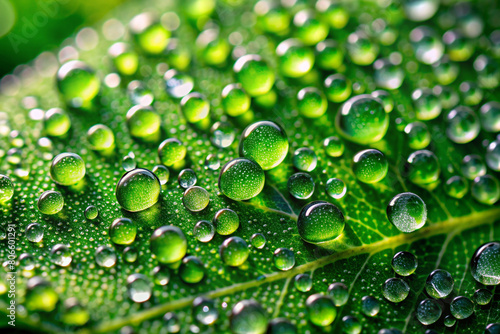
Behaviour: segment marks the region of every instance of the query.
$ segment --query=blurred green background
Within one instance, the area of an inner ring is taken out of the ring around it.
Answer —
[[[2,53],[0,60],[0,78],[9,73],[18,65],[28,62],[42,52],[56,48],[63,40],[85,25],[91,24],[101,18],[112,9],[127,0],[0,0],[0,49]]]

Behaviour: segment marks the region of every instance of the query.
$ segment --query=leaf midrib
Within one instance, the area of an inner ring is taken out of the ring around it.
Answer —
[[[444,221],[423,228],[410,234],[401,234],[391,237],[387,237],[380,241],[370,244],[366,244],[349,248],[318,259],[296,267],[288,271],[280,272],[275,272],[265,275],[265,278],[236,284],[204,293],[200,295],[192,296],[183,298],[156,306],[130,315],[126,318],[122,318],[116,319],[99,324],[94,327],[80,330],[78,333],[82,334],[95,333],[104,333],[109,332],[130,324],[139,323],[152,318],[160,316],[168,312],[183,308],[191,305],[194,299],[199,296],[211,298],[216,298],[263,285],[272,282],[293,277],[298,274],[308,272],[325,266],[339,260],[362,254],[373,254],[389,248],[395,248],[402,245],[412,243],[419,240],[442,234],[453,232],[455,235],[465,230],[494,222],[500,215],[500,208],[495,208],[479,212],[474,212],[468,215],[460,217],[453,217]]]

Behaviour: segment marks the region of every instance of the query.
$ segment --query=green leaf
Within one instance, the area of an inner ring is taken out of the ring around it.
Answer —
[[[465,154],[485,154],[481,142],[494,140],[493,134],[483,131],[470,144],[456,145],[445,136],[446,124],[442,117],[426,122],[432,137],[429,149],[435,153],[441,166],[440,184],[429,190],[411,184],[404,171],[404,163],[413,150],[408,147],[408,137],[396,128],[396,119],[416,121],[410,92],[422,86],[432,87],[437,84],[431,67],[416,61],[407,36],[419,23],[395,20],[391,15],[403,15],[399,7],[392,12],[369,2],[360,7],[348,5],[352,19],[345,29],[332,31],[330,36],[344,43],[349,33],[355,30],[365,14],[383,18],[398,30],[400,36],[395,45],[381,47],[380,56],[386,57],[396,50],[402,53],[406,79],[401,89],[390,91],[397,107],[390,114],[390,130],[380,142],[363,146],[347,141],[344,154],[338,158],[326,156],[322,143],[325,138],[338,134],[334,124],[340,104],[331,102],[325,115],[315,119],[304,118],[296,112],[296,93],[305,86],[322,87],[322,79],[331,73],[315,69],[306,77],[292,80],[277,76],[278,102],[269,110],[257,106],[244,117],[233,118],[223,114],[220,94],[223,87],[236,81],[230,57],[219,67],[207,66],[197,53],[194,41],[198,33],[196,24],[180,6],[162,1],[148,1],[149,6],[159,13],[175,10],[179,13],[181,25],[173,34],[195,57],[186,72],[194,78],[194,90],[205,95],[211,104],[211,122],[227,119],[235,128],[237,138],[229,148],[219,149],[211,144],[209,129],[186,123],[177,100],[166,94],[163,74],[167,68],[165,56],[139,55],[139,72],[131,77],[123,76],[118,86],[102,84],[99,95],[88,110],[68,107],[55,86],[55,54],[46,54],[2,80],[0,103],[0,171],[10,177],[15,186],[15,196],[0,208],[0,224],[5,229],[13,228],[17,260],[24,253],[32,254],[35,264],[35,270],[23,270],[17,265],[16,301],[18,305],[15,327],[41,332],[114,333],[128,326],[141,333],[162,333],[166,331],[163,315],[172,311],[178,316],[183,333],[198,325],[192,314],[192,303],[198,295],[213,299],[220,314],[212,329],[201,325],[201,331],[228,332],[231,310],[238,301],[252,298],[264,307],[269,319],[281,317],[290,319],[300,332],[342,332],[342,317],[353,315],[362,323],[364,333],[376,333],[383,328],[395,328],[407,333],[424,333],[426,328],[415,317],[416,305],[425,298],[424,284],[429,273],[438,268],[449,271],[456,281],[453,295],[470,297],[481,286],[470,274],[470,260],[476,249],[484,243],[500,239],[500,206],[479,204],[469,193],[460,200],[446,195],[443,184],[451,175],[460,175],[461,161]],[[290,150],[285,160],[276,168],[266,171],[266,185],[258,196],[247,201],[233,201],[221,194],[217,185],[219,172],[204,167],[207,154],[217,154],[222,165],[238,156],[238,139],[246,125],[258,120],[272,120],[282,125],[288,136]],[[196,171],[198,185],[210,192],[210,204],[201,212],[189,212],[182,204],[183,191],[177,181],[178,169],[170,167],[170,180],[162,189],[158,203],[146,210],[133,213],[121,209],[115,197],[116,185],[124,173],[122,158],[133,152],[137,166],[151,170],[159,163],[157,148],[161,141],[172,136],[187,146],[186,166]],[[176,225],[186,234],[188,244],[187,255],[197,256],[205,266],[205,278],[198,284],[182,282],[176,267],[170,269],[170,280],[166,286],[154,285],[152,297],[143,304],[135,303],[127,296],[127,277],[137,272],[153,280],[153,268],[159,264],[152,256],[148,242],[154,230],[165,225]],[[262,250],[251,246],[249,259],[239,268],[224,266],[219,255],[219,247],[228,236],[216,235],[208,244],[197,241],[193,234],[194,225],[201,220],[212,221],[216,211],[227,207],[238,213],[240,225],[235,234],[250,244],[253,233],[262,233],[268,241]],[[212,16],[221,23],[221,36],[227,39],[232,31],[238,31],[248,53],[259,53],[275,69],[278,61],[273,50],[283,38],[265,34],[245,23],[254,4],[241,3],[235,6],[220,2]],[[340,208],[346,219],[346,227],[341,236],[333,241],[317,245],[308,244],[299,237],[296,223],[303,205],[316,200],[329,201]],[[141,80],[155,97],[154,107],[161,118],[161,135],[151,141],[132,139],[126,124],[126,115],[132,104],[127,94],[127,84],[133,79]],[[386,207],[395,195],[408,191],[419,195],[427,204],[428,220],[424,227],[412,233],[402,234],[387,220]],[[325,293],[332,282],[342,282],[349,287],[349,303],[337,308],[336,320],[324,329],[308,322],[306,300],[313,293]],[[419,266],[414,274],[404,278],[411,288],[408,298],[397,305],[385,300],[380,290],[385,280],[395,276],[390,264],[393,255],[404,249],[418,257]],[[301,147],[310,147],[318,155],[318,165],[310,174],[315,182],[315,193],[307,200],[294,199],[287,191],[287,180],[295,171],[292,162],[293,151]],[[440,321],[428,327],[439,332],[482,333],[488,324],[500,321],[500,293],[493,287],[494,297],[491,304],[475,308],[474,316],[446,330],[442,320],[450,309],[446,306]],[[85,161],[86,177],[79,187],[64,187],[52,182],[49,173],[52,157],[63,152],[78,153]],[[368,147],[383,151],[389,162],[389,172],[381,182],[370,184],[359,182],[352,171],[352,162],[356,153]],[[59,297],[59,302],[52,312],[32,312],[24,308],[27,282],[30,276],[39,276],[50,283]],[[102,82],[110,82],[109,74],[115,71],[106,52],[113,43],[103,31],[115,20],[95,26],[100,42],[90,50],[79,49],[79,58],[95,69]],[[65,137],[51,137],[53,148],[42,148],[39,139],[46,135],[43,124],[34,108],[49,109],[56,107],[68,110],[72,126]],[[108,227],[118,217],[130,218],[139,228],[133,245],[138,251],[138,259],[132,264],[124,260],[124,246],[111,244]],[[116,146],[111,154],[100,154],[91,149],[86,139],[87,130],[98,122],[107,125],[114,133]],[[353,64],[347,58],[340,71],[360,88],[357,93],[374,91],[376,87],[371,68]],[[52,216],[42,215],[37,208],[37,199],[45,190],[56,190],[64,194],[65,206],[60,213]],[[91,318],[83,327],[65,324],[64,301],[74,297],[88,312]],[[290,271],[279,271],[274,267],[273,254],[277,248],[290,248],[295,254],[296,264]],[[73,258],[70,266],[61,269],[50,261],[50,251],[55,244],[68,245]],[[110,268],[98,267],[94,258],[98,246],[112,246],[118,255],[117,264]],[[130,1],[111,15],[125,25],[147,6]],[[342,199],[333,199],[325,193],[326,180],[333,177],[344,180],[348,192]],[[361,313],[361,298],[371,295],[380,301],[380,312],[373,319]],[[30,243],[25,236],[27,226],[35,221],[44,228],[43,242]],[[295,275],[309,273],[313,282],[311,291],[301,293],[294,285]],[[9,163],[15,144],[9,137],[15,129],[25,141],[19,147],[20,163]],[[471,79],[475,74],[471,63],[463,66],[459,79],[449,86],[457,92],[461,81]],[[11,299],[7,290],[6,273],[2,273],[0,307],[4,313]],[[86,219],[84,213],[89,204],[97,207],[100,215],[94,220]],[[4,240],[0,249],[0,260],[8,260],[8,240]],[[495,99],[497,88],[484,91],[484,101]],[[441,32],[436,14],[431,23]],[[11,329],[2,318],[2,326]]]

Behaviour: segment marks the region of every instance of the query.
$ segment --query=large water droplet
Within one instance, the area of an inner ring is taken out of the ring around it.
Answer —
[[[336,127],[338,132],[347,139],[356,143],[365,145],[379,141],[385,136],[389,125],[389,117],[385,111],[382,101],[369,95],[359,95],[351,98],[343,104],[336,116]]]
[[[151,252],[158,261],[162,263],[167,263],[167,264],[176,262],[182,259],[186,253],[187,249],[187,241],[182,231],[177,226],[162,226],[154,231],[150,240],[150,244]]]
[[[336,206],[330,203],[322,201],[315,201],[308,204],[302,208],[297,220],[297,226],[299,234],[304,241],[311,243],[320,243],[330,241],[338,237],[344,229],[345,223],[343,214]]]
[[[225,196],[238,201],[247,200],[256,196],[262,191],[265,181],[265,174],[261,167],[256,162],[243,158],[236,158],[224,165],[220,172],[218,183],[221,191]]]
[[[239,147],[240,153],[243,156],[258,163],[264,170],[269,170],[279,165],[285,158],[288,152],[289,145],[286,133],[278,124],[270,121],[261,121],[252,124],[245,129],[242,134]]]
[[[130,212],[136,212],[144,210],[152,206],[158,202],[161,188],[160,182],[154,173],[145,169],[138,168],[124,174],[117,184],[116,191],[116,198],[121,207]]]
[[[423,200],[415,194],[407,192],[409,193],[402,193],[395,196],[390,202],[387,207],[387,216],[390,222],[399,230],[406,233],[409,233],[417,230],[424,226],[427,218],[427,209]]]
[[[85,175],[86,171],[85,164],[82,158],[78,155],[74,153],[61,153],[54,158],[51,165],[50,170],[50,175],[53,181],[61,185],[67,186],[72,185],[83,179]]]

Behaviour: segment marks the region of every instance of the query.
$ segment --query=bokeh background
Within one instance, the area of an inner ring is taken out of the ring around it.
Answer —
[[[98,21],[112,9],[127,0],[0,0],[0,78],[9,73],[18,65],[28,62],[44,51],[54,49],[66,38],[70,36],[80,28]]]

